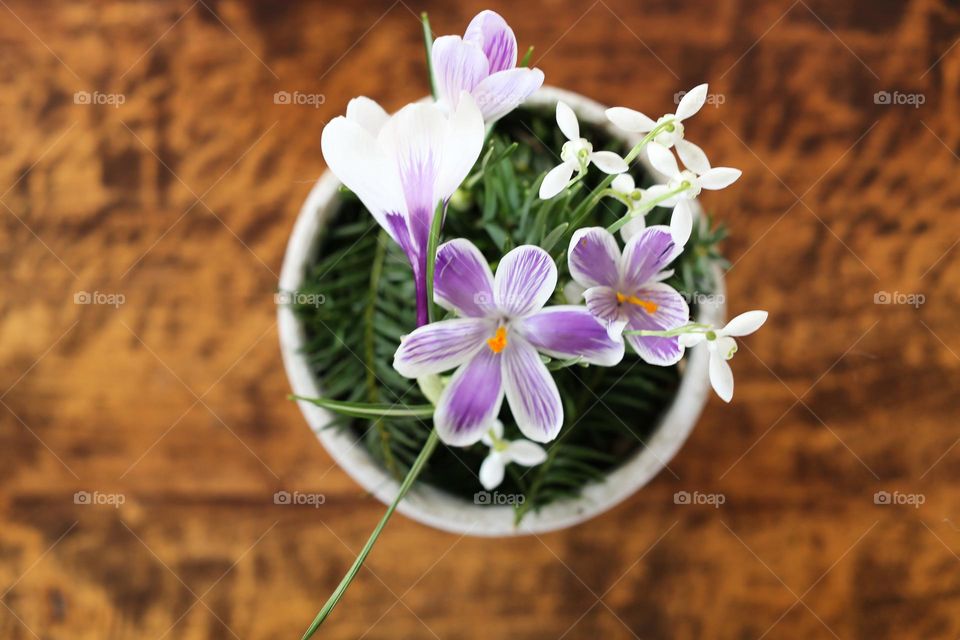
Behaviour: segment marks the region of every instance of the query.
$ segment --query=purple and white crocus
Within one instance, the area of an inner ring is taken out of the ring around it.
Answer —
[[[485,133],[483,117],[471,97],[463,93],[454,111],[448,112],[436,104],[418,103],[407,105],[391,116],[372,100],[362,97],[351,100],[345,117],[334,118],[323,130],[321,142],[324,157],[331,171],[352,191],[357,195],[379,224],[404,251],[412,266],[416,288],[418,326],[427,322],[426,291],[426,264],[429,233],[438,204],[447,202],[471,170],[480,153]]]
[[[511,28],[499,14],[486,9],[475,16],[468,26],[464,36],[441,36],[434,41],[432,49],[434,80],[438,101],[449,108],[456,109],[463,91],[469,93],[474,99],[488,124],[504,116],[522,103],[543,84],[544,74],[540,70],[517,66],[517,41]]]
[[[593,227],[576,230],[568,250],[569,271],[575,282],[586,288],[583,295],[588,309],[606,328],[611,338],[622,340],[625,328],[634,331],[666,331],[686,325],[689,319],[688,304],[678,292],[662,281],[671,274],[664,269],[679,253],[669,228],[661,225],[646,228],[630,237],[621,253],[615,237],[603,227]],[[666,366],[678,362],[684,352],[676,337],[644,336],[627,333],[625,338],[644,361],[655,365]]]
[[[527,245],[513,249],[500,260],[495,277],[482,253],[467,239],[454,239],[438,248],[434,287],[436,303],[460,316],[422,326],[403,338],[394,358],[394,368],[405,377],[418,378],[457,369],[436,403],[434,422],[442,441],[455,447],[475,444],[494,423],[505,396],[517,425],[525,437],[536,442],[549,442],[557,436],[563,422],[563,407],[556,383],[539,354],[561,359],[581,358],[583,362],[605,366],[616,365],[624,355],[623,341],[611,339],[604,327],[584,307],[568,305],[544,307],[557,286],[557,267],[548,253],[541,248]]]

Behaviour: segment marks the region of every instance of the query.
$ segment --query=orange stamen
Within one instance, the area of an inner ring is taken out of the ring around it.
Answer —
[[[496,354],[500,354],[507,345],[506,331],[506,327],[499,327],[496,332],[494,337],[491,338],[486,341],[490,349]]]
[[[617,291],[616,295],[617,301],[621,304],[625,302],[641,307],[648,313],[652,315],[659,309],[658,305],[651,301],[638,298],[632,295],[627,296]]]

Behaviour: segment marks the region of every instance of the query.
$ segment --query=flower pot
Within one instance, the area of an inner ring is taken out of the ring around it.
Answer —
[[[476,504],[424,484],[417,485],[399,505],[398,510],[410,518],[442,530],[476,536],[505,536],[547,532],[572,526],[585,521],[615,506],[649,482],[675,455],[695,425],[710,392],[707,349],[697,348],[687,352],[678,392],[645,445],[607,475],[606,481],[587,485],[578,498],[549,504],[538,511],[527,514],[519,525],[514,525],[514,507]],[[316,258],[315,249],[324,229],[337,208],[339,181],[327,171],[316,183],[301,209],[286,250],[279,286],[282,291],[298,290],[308,268]],[[352,432],[324,428],[334,417],[327,411],[310,403],[299,402],[301,410],[320,441],[337,463],[365,489],[387,505],[396,497],[398,483],[371,457]],[[294,394],[309,397],[322,396],[322,390],[304,355],[305,330],[291,308],[281,304],[278,308],[279,332],[283,361]],[[603,106],[579,95],[549,87],[544,87],[527,101],[526,105],[552,108],[560,98],[572,107],[581,121],[602,127],[612,137],[633,146],[640,138],[619,131],[607,123]],[[699,303],[697,322],[721,325],[724,314],[722,276],[718,273],[716,295]],[[640,160],[650,174],[657,175],[642,153]]]

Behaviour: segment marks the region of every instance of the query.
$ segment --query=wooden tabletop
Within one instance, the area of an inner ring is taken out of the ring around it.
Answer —
[[[740,183],[702,199],[733,231],[725,247],[734,265],[728,279],[730,312],[767,308],[771,318],[732,361],[738,387],[731,406],[713,399],[687,445],[653,483],[608,514],[564,532],[505,541],[457,537],[396,517],[321,638],[956,638],[960,633],[960,321],[960,159],[960,8],[943,0],[633,2],[629,0],[463,3],[384,1],[257,3],[218,1],[64,3],[4,0],[0,4],[0,258],[4,271],[0,344],[0,638],[97,638],[297,638],[340,577],[384,509],[332,463],[291,403],[277,344],[273,290],[298,207],[324,168],[319,149],[321,128],[355,95],[370,95],[392,110],[427,93],[418,12],[429,10],[437,33],[460,33],[476,10],[489,6],[505,15],[551,84],[655,115],[672,110],[674,93],[709,80],[712,101],[686,128],[716,164],[743,168]],[[277,490],[324,494],[322,507],[275,505]],[[720,507],[674,504],[677,491],[723,495]],[[300,92],[310,104],[275,104],[278,91]]]

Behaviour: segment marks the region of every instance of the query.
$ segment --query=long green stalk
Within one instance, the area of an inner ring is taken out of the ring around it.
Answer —
[[[355,577],[399,503],[407,493],[436,447],[438,440],[437,430],[432,430],[423,448],[401,484],[397,495],[384,514],[351,567],[304,634],[301,640],[307,640],[313,636],[340,600]]]
[[[437,91],[434,79],[432,57],[432,48],[433,40],[432,33],[427,12],[421,12],[421,20],[423,28],[423,34],[426,57],[426,63],[432,96],[436,101],[437,97]]]

